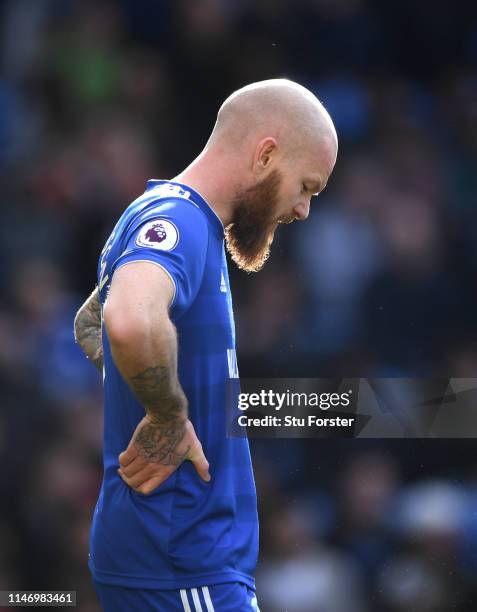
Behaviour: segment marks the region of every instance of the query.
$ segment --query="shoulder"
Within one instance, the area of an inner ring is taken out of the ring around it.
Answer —
[[[165,199],[164,200],[154,201],[144,208],[136,215],[135,222],[138,225],[148,221],[160,218],[168,219],[183,224],[198,224],[207,228],[208,222],[205,213],[193,201],[183,198]]]
[[[187,243],[205,242],[208,237],[208,221],[203,211],[192,202],[188,200],[171,200],[153,204],[145,210],[136,218],[133,229],[136,234],[136,245],[144,247],[158,247],[162,250],[173,250],[181,240],[186,239]]]
[[[209,239],[209,222],[203,211],[193,201],[183,198],[168,198],[150,202],[134,211],[122,234],[121,241],[123,254],[133,251],[143,251],[155,252],[158,256],[162,253],[181,254],[189,256],[207,252]]]

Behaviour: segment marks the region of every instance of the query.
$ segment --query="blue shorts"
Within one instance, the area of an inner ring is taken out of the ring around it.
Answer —
[[[257,603],[255,592],[246,585],[239,583],[229,583],[177,590],[136,589],[93,582],[104,612],[260,612]]]

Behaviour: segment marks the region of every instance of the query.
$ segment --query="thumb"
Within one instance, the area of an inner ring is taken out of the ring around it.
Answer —
[[[203,452],[201,452],[200,455],[193,459],[190,459],[194,465],[195,468],[199,476],[206,482],[210,482],[211,476],[209,470],[209,463],[206,458]]]

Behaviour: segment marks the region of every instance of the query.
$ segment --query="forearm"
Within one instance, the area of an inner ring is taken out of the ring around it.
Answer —
[[[103,367],[103,353],[101,323],[101,309],[98,289],[96,288],[79,310],[75,318],[74,327],[75,339],[87,357],[101,372]]]
[[[187,418],[187,402],[179,382],[177,372],[177,341],[175,328],[166,315],[162,314],[145,323],[141,323],[127,330],[123,328],[114,330],[114,325],[106,326],[115,364],[148,415],[156,423],[184,422]]]

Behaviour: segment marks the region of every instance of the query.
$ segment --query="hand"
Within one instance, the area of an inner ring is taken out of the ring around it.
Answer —
[[[170,476],[184,460],[192,461],[200,477],[206,482],[210,482],[209,464],[203,452],[201,443],[197,437],[193,426],[190,420],[177,419],[156,421],[145,415],[138,425],[126,450],[119,455],[120,468],[118,472],[125,483],[137,492],[148,494],[156,488]]]

